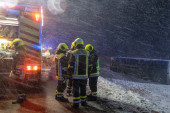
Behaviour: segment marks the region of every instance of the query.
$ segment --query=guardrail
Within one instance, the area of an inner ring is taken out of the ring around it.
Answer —
[[[139,58],[121,57],[111,57],[111,60],[110,69],[113,71],[121,73],[130,74],[142,79],[149,80],[163,84],[170,84],[170,60],[155,59]]]

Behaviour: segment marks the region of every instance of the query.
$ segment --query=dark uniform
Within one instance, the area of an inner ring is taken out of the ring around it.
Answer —
[[[86,89],[88,74],[88,62],[89,52],[84,49],[83,48],[83,42],[84,41],[80,40],[81,42],[76,45],[76,41],[75,43],[76,47],[76,50],[72,51],[72,55],[71,55],[69,60],[69,64],[68,66],[71,71],[72,69],[73,75],[72,73],[73,83],[73,107],[75,108],[79,108],[79,103],[81,98],[81,102],[82,106],[85,106],[86,104]],[[80,93],[79,91],[80,89]]]
[[[64,101],[63,93],[66,87],[66,83],[65,79],[67,72],[68,61],[66,56],[66,52],[59,50],[58,50],[56,54],[56,60],[55,58],[56,66],[56,76],[57,74],[56,78],[58,79],[58,84],[56,90],[56,99],[60,101],[60,100],[63,101]]]
[[[72,70],[68,70],[68,74],[69,76],[68,80],[67,89],[68,96],[71,96],[72,88],[72,81],[73,83],[72,74],[73,74]],[[73,50],[75,50],[75,46],[74,41],[71,46],[71,48],[67,53],[67,58],[69,59],[71,55]]]
[[[13,41],[13,45],[15,49],[15,53],[13,55],[13,61],[12,63],[11,72],[9,77],[16,80],[17,82],[15,84],[18,94],[18,97],[16,101],[14,102],[13,103],[13,104],[17,103],[21,103],[25,100],[26,96],[24,92],[24,86],[21,84],[18,83],[22,83],[24,82],[24,78],[25,76],[24,71],[25,57],[26,51],[24,47],[23,41],[20,39],[16,39]]]
[[[64,98],[63,93],[66,87],[66,79],[67,71],[68,61],[66,55],[66,51],[68,48],[68,47],[65,43],[61,43],[58,45],[58,49],[59,49],[56,53],[55,61],[56,65],[56,77],[58,81],[57,87],[56,90],[56,100],[64,102],[68,101],[68,100]]]
[[[92,93],[88,96],[88,100],[94,101],[97,100],[97,84],[99,73],[100,75],[99,68],[99,59],[98,55],[94,49],[90,52],[89,61],[89,84],[91,92]]]
[[[69,75],[67,87],[67,92],[70,96],[71,95],[72,89],[72,80],[73,82],[72,76],[72,72],[73,74],[72,70],[68,70],[69,72],[68,73]],[[67,53],[67,58],[69,59],[72,51],[74,50],[69,50]]]

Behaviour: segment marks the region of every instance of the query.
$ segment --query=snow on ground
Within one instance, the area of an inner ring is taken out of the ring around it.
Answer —
[[[106,98],[110,100],[119,101],[123,103],[133,105],[139,107],[144,108],[148,110],[153,110],[161,112],[163,111],[166,113],[170,113],[170,85],[152,84],[154,83],[143,82],[142,79],[140,83],[139,81],[141,80],[137,79],[129,80],[125,77],[122,76],[122,74],[116,73],[109,70],[109,68],[102,68],[101,70],[101,74],[103,74],[99,77],[98,84],[98,93],[99,97]]]

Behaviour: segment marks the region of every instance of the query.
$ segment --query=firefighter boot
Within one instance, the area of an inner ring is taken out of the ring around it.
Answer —
[[[86,101],[82,101],[81,104],[83,106],[87,106],[87,102]]]
[[[79,109],[79,103],[73,103],[73,106],[71,106],[75,109]]]
[[[18,104],[16,103],[21,104],[26,100],[26,96],[24,95],[20,96],[18,96],[17,100],[11,103],[14,104]]]
[[[67,96],[72,96],[72,90],[73,89],[69,88],[67,90]]]
[[[57,101],[64,102],[69,102],[68,99],[64,98],[64,96],[58,97],[56,94],[55,98]]]
[[[96,101],[97,100],[97,96],[92,96],[92,94],[91,94],[87,96],[87,100],[90,101]]]

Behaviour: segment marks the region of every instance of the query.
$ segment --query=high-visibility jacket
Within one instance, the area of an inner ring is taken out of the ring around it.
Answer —
[[[68,59],[71,57],[72,53],[74,50],[75,49],[72,49],[68,51],[67,52],[66,54],[67,58]],[[69,67],[68,71],[68,75],[71,75],[73,74],[73,72]],[[69,65],[69,64],[68,63],[68,65]],[[70,76],[70,77],[71,77],[72,76]]]
[[[71,55],[69,59],[68,67],[71,71],[72,69],[73,74],[72,75],[73,79],[87,79],[88,77],[88,62],[89,52],[87,50],[83,49],[77,49],[73,51],[72,50]]]
[[[59,80],[64,80],[65,76],[66,76],[67,72],[68,61],[65,53],[63,52],[58,51],[56,54],[55,58],[56,68],[56,76],[57,74],[56,78]]]
[[[68,59],[69,59],[73,50],[68,50],[70,51],[67,51],[66,55]]]
[[[94,50],[90,52],[89,61],[89,77],[95,77],[99,76],[100,72],[99,71],[100,67],[99,66],[99,59],[98,55],[95,50]]]

